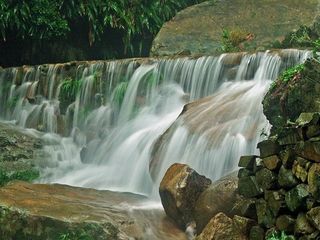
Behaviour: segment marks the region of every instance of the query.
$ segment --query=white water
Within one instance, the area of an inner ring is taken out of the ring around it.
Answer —
[[[141,193],[147,195],[157,192],[159,182],[168,167],[175,162],[187,163],[193,168],[212,179],[216,179],[235,169],[240,155],[253,154],[263,128],[268,132],[268,125],[263,115],[261,101],[271,81],[275,79],[283,69],[303,61],[308,55],[307,51],[285,50],[279,53],[235,54],[225,54],[218,57],[203,57],[196,59],[153,60],[139,65],[137,61],[125,62],[100,62],[86,66],[78,66],[77,76],[83,83],[75,103],[70,105],[65,116],[61,116],[58,101],[63,73],[62,67],[58,65],[49,66],[47,79],[41,79],[41,67],[27,70],[21,84],[16,84],[17,74],[15,68],[0,75],[0,87],[6,81],[11,80],[10,97],[1,88],[0,97],[6,104],[0,103],[0,111],[5,119],[14,119],[22,127],[34,127],[49,132],[42,137],[47,143],[45,150],[49,153],[47,159],[43,159],[41,182],[54,182],[86,187]],[[159,152],[159,159],[152,169],[157,183],[152,182],[149,170],[149,164],[154,143],[172,124],[179,115],[185,103],[206,96],[213,96],[207,102],[186,117],[179,118],[171,129],[169,136]],[[64,118],[67,125],[68,113],[72,116],[72,129],[70,137],[63,137],[53,133],[59,130],[58,118]],[[115,86],[124,81],[129,81],[121,108],[115,102]],[[94,76],[95,72],[100,72],[102,80],[97,88],[98,92],[93,91],[95,83]],[[97,92],[101,95],[103,105],[93,106]],[[14,109],[10,108],[6,102],[17,99]],[[26,102],[26,97],[36,99],[35,103]],[[80,150],[86,148],[81,159]]]

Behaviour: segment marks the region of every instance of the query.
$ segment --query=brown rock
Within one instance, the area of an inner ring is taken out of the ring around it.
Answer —
[[[309,211],[307,213],[307,218],[312,225],[318,230],[320,230],[320,207],[316,207],[314,208],[313,208]]]
[[[320,164],[316,163],[311,166],[311,167],[308,174],[308,182],[309,190],[313,197],[318,198],[320,197]]]
[[[260,152],[260,157],[263,158],[278,154],[280,152],[281,148],[277,142],[270,140],[265,140],[263,141],[258,143],[257,147],[259,148]]]
[[[292,216],[288,215],[282,215],[278,217],[276,221],[276,226],[278,230],[288,232],[293,232],[295,223],[295,220]]]
[[[249,235],[251,229],[256,223],[252,219],[243,217],[241,216],[235,215],[232,220],[233,220],[233,225],[236,231],[241,233],[247,236]]]
[[[193,221],[193,211],[197,200],[201,193],[211,184],[211,180],[203,176],[199,175],[196,171],[192,169],[188,166],[184,164],[180,164],[176,163],[171,166],[167,171],[160,184],[159,192],[160,194],[162,204],[167,215],[174,220],[175,220],[178,225],[183,228],[189,223]]]
[[[320,162],[320,142],[307,141],[305,142],[299,142],[301,143],[297,145],[296,150],[298,154],[299,155],[304,158],[310,160],[317,162]]]
[[[295,230],[294,230],[296,234],[309,234],[314,232],[315,230],[314,228],[307,219],[306,214],[304,213],[299,213],[296,220],[295,226]]]
[[[271,170],[275,170],[279,168],[281,164],[281,161],[277,155],[273,155],[268,157],[267,157],[263,159],[264,166],[268,169]]]
[[[238,179],[235,174],[231,174],[215,182],[209,187],[205,190],[201,194],[196,202],[194,210],[194,217],[196,221],[197,229],[198,232],[201,232],[203,228],[207,225],[211,218],[215,216],[217,213],[222,212],[228,216],[232,217],[236,214],[241,214],[238,205],[243,199],[243,197],[239,196],[237,192],[238,183]]]
[[[228,217],[224,214],[222,213],[218,213],[218,214],[214,216],[206,226],[202,232],[195,240],[217,240],[221,239],[228,240],[246,240],[247,238],[246,236],[235,229],[232,219]]]

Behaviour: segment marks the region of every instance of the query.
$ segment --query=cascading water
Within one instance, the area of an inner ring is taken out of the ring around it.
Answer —
[[[10,69],[0,72],[0,112],[5,120],[15,120],[20,126],[34,128],[47,132],[42,137],[45,141],[48,158],[41,163],[41,182],[55,182],[79,186],[133,192],[149,195],[155,190],[166,169],[174,162],[183,162],[210,178],[216,179],[235,168],[240,155],[254,153],[263,128],[268,132],[268,125],[263,115],[261,101],[270,83],[286,68],[303,61],[310,55],[307,51],[284,50],[279,52],[271,52],[251,54],[224,54],[219,57],[203,57],[196,59],[185,58],[141,61],[134,60],[110,62],[80,63],[75,67],[72,63],[65,65],[46,65],[30,68]],[[78,85],[74,101],[64,101],[63,90],[74,91]],[[178,117],[187,102],[192,101],[209,96],[194,103],[193,108]],[[75,70],[75,79],[69,87],[65,83],[71,68]],[[164,132],[168,133],[163,144],[155,144]],[[153,183],[149,170],[149,164],[152,158],[150,170],[156,183]],[[58,134],[66,134],[71,137],[63,137]],[[152,150],[155,145],[160,148]]]

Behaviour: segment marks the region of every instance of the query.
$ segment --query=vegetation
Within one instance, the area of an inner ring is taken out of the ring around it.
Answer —
[[[135,36],[155,35],[165,21],[169,20],[179,10],[187,6],[203,1],[204,0],[182,0],[180,1],[172,0],[92,0],[88,1],[84,0],[0,0],[0,35],[5,42],[9,37],[25,39],[44,40],[64,37],[71,31],[86,29],[88,42],[91,46],[95,41],[100,40],[104,33],[111,33],[111,29],[115,30],[119,32],[127,49],[132,48],[132,41]]]
[[[277,84],[278,83],[282,84],[283,83],[287,83],[291,80],[293,79],[305,69],[305,65],[304,64],[300,64],[289,68],[282,73],[278,79],[271,84],[270,89],[271,91]]]
[[[27,169],[29,170],[19,171],[18,171],[11,173],[4,171],[0,170],[0,186],[2,186],[6,184],[11,181],[15,180],[28,181],[32,181],[38,178],[39,176],[39,171],[35,169]]]
[[[64,113],[69,105],[73,102],[75,101],[78,91],[80,90],[82,85],[82,81],[80,80],[76,80],[69,77],[63,80],[60,88],[60,92],[59,96],[60,106],[61,111]]]
[[[227,30],[229,29],[223,29],[222,36],[222,52],[237,52],[241,50],[241,48],[240,44],[245,41],[246,41],[249,33],[241,29]]]
[[[295,237],[291,235],[287,235],[283,230],[281,233],[273,233],[268,237],[265,239],[270,240],[295,240]]]

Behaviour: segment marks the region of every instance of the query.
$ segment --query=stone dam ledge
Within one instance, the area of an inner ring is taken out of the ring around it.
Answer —
[[[244,42],[242,48],[249,51],[263,50],[273,48],[276,41],[281,42],[289,32],[295,31],[302,25],[311,26],[318,13],[318,0],[281,0],[283,1],[274,0],[210,0],[190,7],[181,11],[170,21],[164,24],[164,25],[154,40],[150,56],[194,55],[216,55],[221,53],[222,43],[222,35],[224,30],[233,31],[244,32],[250,36],[250,40]]]
[[[166,220],[165,216],[162,210],[155,210],[151,213],[143,210],[136,210],[125,206],[139,206],[143,200],[142,196],[126,193],[120,193],[73,187],[64,185],[55,184],[51,185],[45,184],[32,184],[19,181],[15,181],[0,189],[0,233],[1,239],[9,240],[12,239],[52,240],[63,239],[92,239],[96,240],[113,239],[148,239],[148,231],[152,231],[152,239],[174,239],[185,239],[183,232],[174,227],[173,224]],[[157,229],[150,229],[153,225],[157,225]],[[159,232],[161,232],[161,237],[158,238]]]

